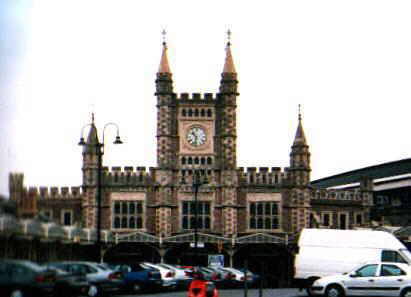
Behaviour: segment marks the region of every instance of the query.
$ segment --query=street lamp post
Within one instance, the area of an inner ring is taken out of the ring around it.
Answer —
[[[192,186],[194,193],[194,247],[194,263],[197,267],[199,265],[198,260],[198,207],[198,193],[200,186],[209,183],[205,174],[203,180],[201,177],[201,171],[197,169],[198,170],[193,170]],[[181,183],[185,183],[184,179],[184,175],[183,177],[183,182]]]
[[[85,128],[89,126],[94,127],[96,135],[95,143],[91,143],[93,144],[96,150],[97,158],[97,167],[96,190],[97,214],[96,222],[97,234],[96,242],[97,248],[97,257],[98,261],[102,262],[101,239],[101,232],[102,202],[102,158],[104,154],[104,139],[105,131],[108,126],[115,126],[117,131],[117,135],[115,139],[114,144],[122,144],[119,134],[119,129],[117,124],[111,122],[106,124],[103,129],[103,135],[102,142],[99,142],[97,135],[97,129],[94,124],[94,113],[92,119],[92,123],[86,125],[82,128],[80,140],[78,144],[82,146],[88,145],[85,141],[83,135]]]

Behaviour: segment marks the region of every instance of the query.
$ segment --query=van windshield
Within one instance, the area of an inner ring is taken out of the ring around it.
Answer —
[[[411,263],[411,252],[407,249],[400,249],[401,253],[407,258],[407,262],[410,263]]]

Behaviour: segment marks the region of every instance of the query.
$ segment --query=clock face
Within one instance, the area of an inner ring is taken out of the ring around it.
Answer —
[[[189,144],[190,144],[193,146],[200,146],[205,143],[206,139],[206,134],[203,128],[199,127],[193,127],[189,129],[186,137]]]

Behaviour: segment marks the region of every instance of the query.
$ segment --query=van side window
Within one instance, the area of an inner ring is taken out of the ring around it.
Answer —
[[[384,262],[390,262],[403,263],[407,263],[401,255],[396,251],[383,250],[382,252],[381,261]]]

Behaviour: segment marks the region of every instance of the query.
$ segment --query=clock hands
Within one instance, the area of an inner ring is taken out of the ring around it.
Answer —
[[[190,129],[187,135],[187,139],[189,143],[195,146],[198,146],[203,144],[205,140],[205,135],[204,131],[200,128],[195,127],[191,129]]]

